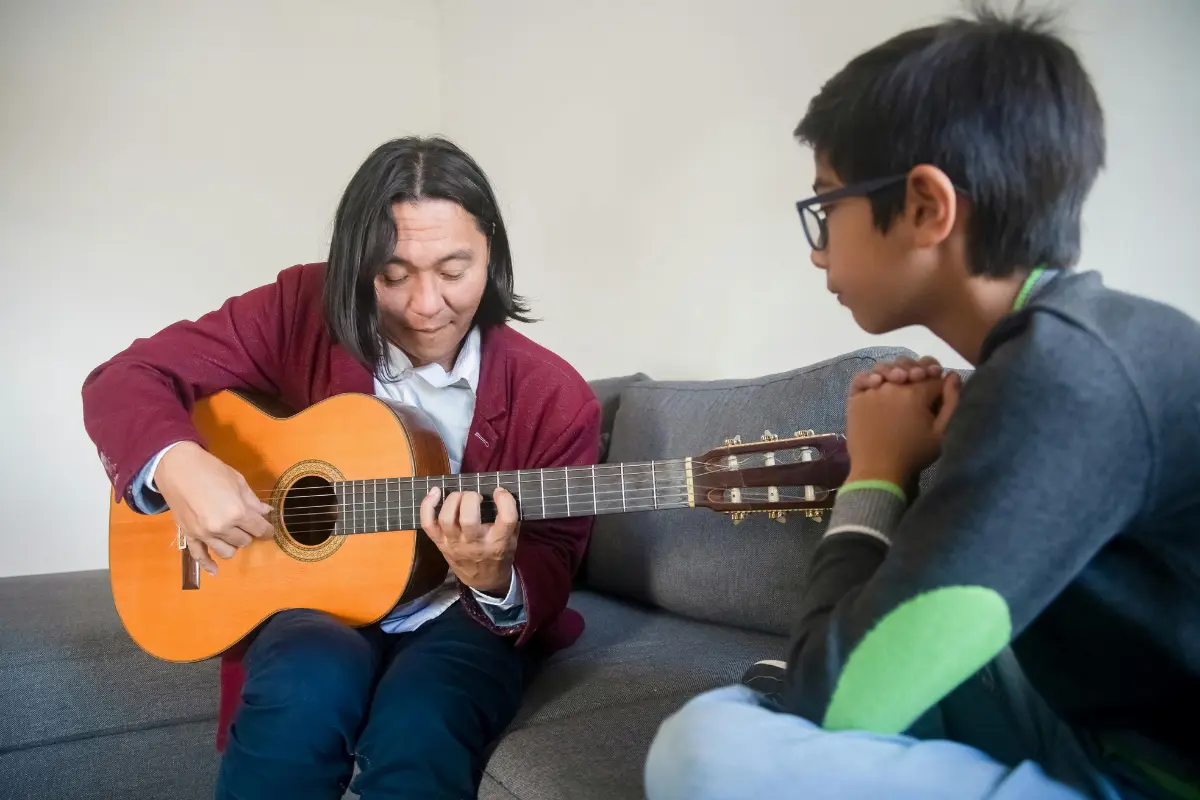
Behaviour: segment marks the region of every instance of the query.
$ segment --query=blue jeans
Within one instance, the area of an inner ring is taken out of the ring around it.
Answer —
[[[744,686],[725,687],[697,697],[664,722],[651,746],[644,772],[648,800],[709,800],[741,798],[817,798],[827,800],[887,798],[891,800],[1070,800],[1131,798],[1139,795],[1118,793],[1112,782],[1094,767],[1083,746],[1027,685],[1010,653],[1004,654],[914,725],[910,735],[886,736],[857,731],[827,732],[803,718],[778,711],[766,698]]]
[[[262,628],[245,654],[246,682],[220,768],[216,795],[223,800],[341,798],[357,761],[360,771],[352,789],[363,798],[475,798],[489,747],[516,715],[532,655],[473,621],[457,603],[440,616],[411,633],[385,634],[376,626],[353,629],[322,613],[296,610],[279,613]]]

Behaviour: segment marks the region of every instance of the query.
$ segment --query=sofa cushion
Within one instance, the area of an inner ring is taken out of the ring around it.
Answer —
[[[529,688],[520,713],[492,755],[479,796],[485,800],[550,800],[570,799],[623,800],[643,797],[642,770],[651,740],[661,722],[699,692],[736,682],[746,667],[760,658],[781,658],[787,644],[785,638],[690,620],[591,592],[575,592],[569,604],[586,618],[586,631],[575,645],[553,656]]]
[[[601,426],[601,439],[600,460],[604,461],[611,439],[611,433],[614,421],[619,405],[622,392],[631,385],[649,379],[644,373],[635,373],[629,375],[589,381],[589,385],[600,403],[602,415]]]
[[[798,514],[789,514],[784,525],[757,513],[735,527],[726,515],[689,509],[601,516],[596,519],[587,561],[588,586],[691,617],[785,635],[798,604],[809,560],[828,517],[819,523]],[[643,381],[624,389],[617,412],[607,462],[683,457],[702,453],[737,434],[745,441],[759,440],[766,429],[781,437],[805,428],[821,433],[844,432],[846,395],[853,376],[880,361],[916,354],[901,348],[866,348],[802,369],[750,380],[695,382]]]
[[[177,800],[212,800],[220,757],[213,745],[217,722],[213,719],[160,727],[131,730],[88,738],[62,740],[37,747],[0,753],[0,798],[70,798],[74,800],[107,800],[114,798]],[[141,689],[149,694],[154,686],[148,684]]]
[[[156,659],[137,647],[124,630],[114,607],[106,570],[0,579],[0,708],[0,752],[98,735],[216,718],[217,662],[177,664]]]

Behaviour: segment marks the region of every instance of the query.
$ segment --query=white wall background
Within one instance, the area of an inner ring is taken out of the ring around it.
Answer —
[[[107,566],[107,481],[83,425],[79,389],[88,371],[138,338],[183,317],[195,318],[237,293],[270,281],[283,266],[324,258],[337,200],[353,172],[373,147],[395,135],[436,129],[439,119],[437,19],[433,3],[388,0],[22,0],[0,0],[0,262],[4,279],[0,307],[4,393],[0,395],[3,521],[0,525],[0,576]]]
[[[880,338],[867,337],[825,292],[824,276],[813,268],[793,202],[811,194],[812,155],[795,144],[790,135],[820,85],[857,53],[911,26],[933,22],[963,6],[949,0],[819,2],[815,0],[610,0],[602,4],[553,0],[448,0],[442,4],[442,127],[479,157],[501,192],[519,267],[518,288],[531,294],[543,322],[529,331],[592,377],[642,370],[657,378],[745,377],[789,369],[874,342],[901,344],[961,366],[962,360],[924,332],[904,331]],[[1200,158],[1195,143],[1200,124],[1199,2],[1195,0],[1072,0],[1062,27],[1092,73],[1108,117],[1109,163],[1086,208],[1085,266],[1101,270],[1110,284],[1171,302],[1200,317],[1200,239],[1191,233],[1200,214]]]
[[[660,378],[749,376],[784,370],[878,341],[858,331],[811,266],[793,206],[811,183],[811,157],[789,135],[818,86],[855,53],[902,29],[958,9],[957,3],[793,0],[505,0],[225,0],[221,2],[130,0],[0,0],[0,335],[4,336],[0,496],[8,516],[0,528],[0,576],[105,567],[107,483],[81,423],[79,388],[88,370],[132,341],[182,317],[193,318],[295,262],[323,258],[336,201],[351,173],[373,147],[396,134],[446,132],[478,158],[497,186],[514,241],[518,286],[545,321],[524,330],[573,362],[589,378],[641,370]],[[1200,25],[1196,0],[1151,0],[1133,9],[1125,0],[1075,0],[1066,18],[1067,34],[1090,68],[1108,115],[1109,164],[1086,209],[1085,261],[1112,284],[1175,304],[1200,318],[1199,157],[1193,142],[1200,125],[1199,56],[1192,40]],[[927,335],[905,330],[885,339],[961,363]]]

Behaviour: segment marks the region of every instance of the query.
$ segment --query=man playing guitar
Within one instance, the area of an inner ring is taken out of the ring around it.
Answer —
[[[431,418],[444,443],[453,473],[594,464],[598,458],[600,409],[591,389],[568,363],[506,326],[508,319],[527,321],[527,308],[513,290],[512,262],[504,223],[486,176],[468,155],[446,140],[407,138],[386,143],[371,154],[352,179],[338,207],[328,262],[285,268],[274,282],[228,300],[220,309],[138,341],[91,373],[83,386],[84,421],[118,497],[142,514],[170,510],[194,560],[219,582],[219,563],[256,539],[273,536],[269,507],[251,490],[242,475],[206,451],[189,414],[196,401],[229,388],[269,393],[298,411],[339,393],[363,393],[418,407]],[[445,584],[397,607],[376,624],[354,629],[321,612],[292,609],[272,616],[247,643],[224,653],[218,745],[223,749],[217,796],[243,798],[335,798],[343,796],[356,760],[361,770],[353,789],[363,797],[474,798],[481,778],[485,750],[514,717],[537,653],[567,645],[582,632],[582,618],[566,607],[572,578],[585,550],[592,517],[538,521],[518,527],[515,499],[501,488],[494,495],[496,521],[482,522],[480,494],[462,491],[443,496],[435,489],[421,502],[421,526],[450,565]]]

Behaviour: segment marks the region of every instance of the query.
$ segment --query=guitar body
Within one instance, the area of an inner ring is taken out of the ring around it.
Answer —
[[[331,482],[391,476],[442,475],[449,472],[446,451],[433,425],[418,411],[360,394],[337,395],[292,416],[235,392],[222,392],[197,402],[192,417],[209,451],[243,475],[257,495],[273,506],[274,538],[254,541],[229,560],[217,558],[218,574],[214,577],[197,569],[186,549],[181,550],[175,519],[170,511],[153,515],[139,514],[110,496],[110,578],[117,611],[134,642],[151,654],[169,661],[193,661],[215,656],[241,641],[274,613],[295,607],[322,610],[351,626],[362,626],[380,619],[402,600],[420,596],[444,581],[447,565],[431,541],[419,530],[390,531],[367,536],[338,534],[331,526],[316,532],[306,530],[318,516],[297,504]]]

